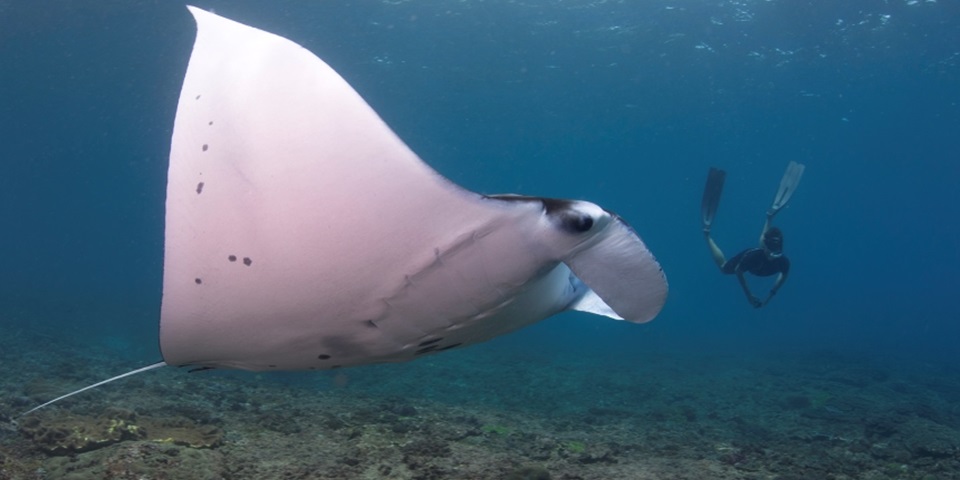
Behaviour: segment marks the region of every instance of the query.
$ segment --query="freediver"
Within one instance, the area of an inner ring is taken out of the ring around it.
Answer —
[[[713,167],[709,170],[701,206],[703,233],[709,247],[713,259],[723,274],[735,274],[752,307],[759,308],[767,304],[776,294],[788,277],[790,262],[783,253],[783,234],[780,229],[771,225],[773,218],[787,203],[800,182],[805,166],[791,160],[781,180],[779,188],[772,204],[766,213],[766,220],[760,236],[759,246],[745,249],[728,260],[711,236],[712,223],[718,207],[726,175],[725,171]],[[750,291],[745,276],[745,272],[762,277],[777,275],[773,285],[765,299],[761,300]]]

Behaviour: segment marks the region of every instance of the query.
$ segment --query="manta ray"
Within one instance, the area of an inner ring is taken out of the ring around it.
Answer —
[[[114,380],[165,365],[261,371],[332,369],[367,364],[405,361],[489,340],[569,309],[635,322],[648,322],[663,308],[668,288],[662,268],[626,221],[590,202],[506,194],[484,195],[465,190],[434,171],[406,146],[338,73],[309,51],[288,39],[188,6],[199,28],[181,90],[172,136],[167,185],[160,346],[163,361],[78,390],[31,410]]]

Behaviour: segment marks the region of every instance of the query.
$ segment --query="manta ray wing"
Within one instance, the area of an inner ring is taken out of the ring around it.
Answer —
[[[654,318],[664,303],[668,287],[661,269],[639,237],[621,219],[588,202],[506,195],[482,196],[459,188],[431,169],[403,144],[352,88],[324,62],[290,40],[188,6],[199,28],[178,104],[169,162],[160,339],[164,361],[110,378],[39,405],[21,416],[89,389],[165,365],[272,370],[323,369],[381,362],[403,361],[496,337],[570,308],[640,323]]]
[[[401,360],[491,338],[571,307],[609,314],[580,300],[594,294],[569,269],[591,240],[605,237],[594,232],[571,232],[538,200],[516,201],[473,194],[446,180],[418,158],[336,72],[309,51],[284,38],[190,7],[199,27],[179,101],[172,140],[168,178],[163,291],[160,332],[162,353],[167,364],[252,369],[318,369]],[[627,282],[631,289],[646,290],[640,319],[626,300],[599,302],[635,321],[650,319],[662,305],[667,286],[657,263],[631,231],[631,245],[612,249],[645,265],[634,272],[622,268],[605,279],[601,268],[585,268],[594,283]],[[576,214],[604,216],[585,202],[571,202]]]

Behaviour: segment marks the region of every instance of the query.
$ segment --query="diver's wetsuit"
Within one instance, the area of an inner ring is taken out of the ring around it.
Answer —
[[[724,274],[745,273],[750,273],[754,275],[764,277],[774,275],[780,273],[787,276],[789,270],[790,264],[789,260],[783,255],[772,259],[768,258],[763,248],[749,248],[739,253],[727,261],[722,265],[721,270]]]

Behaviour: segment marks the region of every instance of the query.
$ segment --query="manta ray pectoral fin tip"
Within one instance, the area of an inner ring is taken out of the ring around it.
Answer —
[[[636,323],[644,323],[653,319],[661,310],[666,300],[668,285],[662,268],[637,235],[630,227],[618,219],[608,227],[596,243],[564,260],[573,273],[588,287],[595,298],[588,294],[570,308],[622,319]]]

